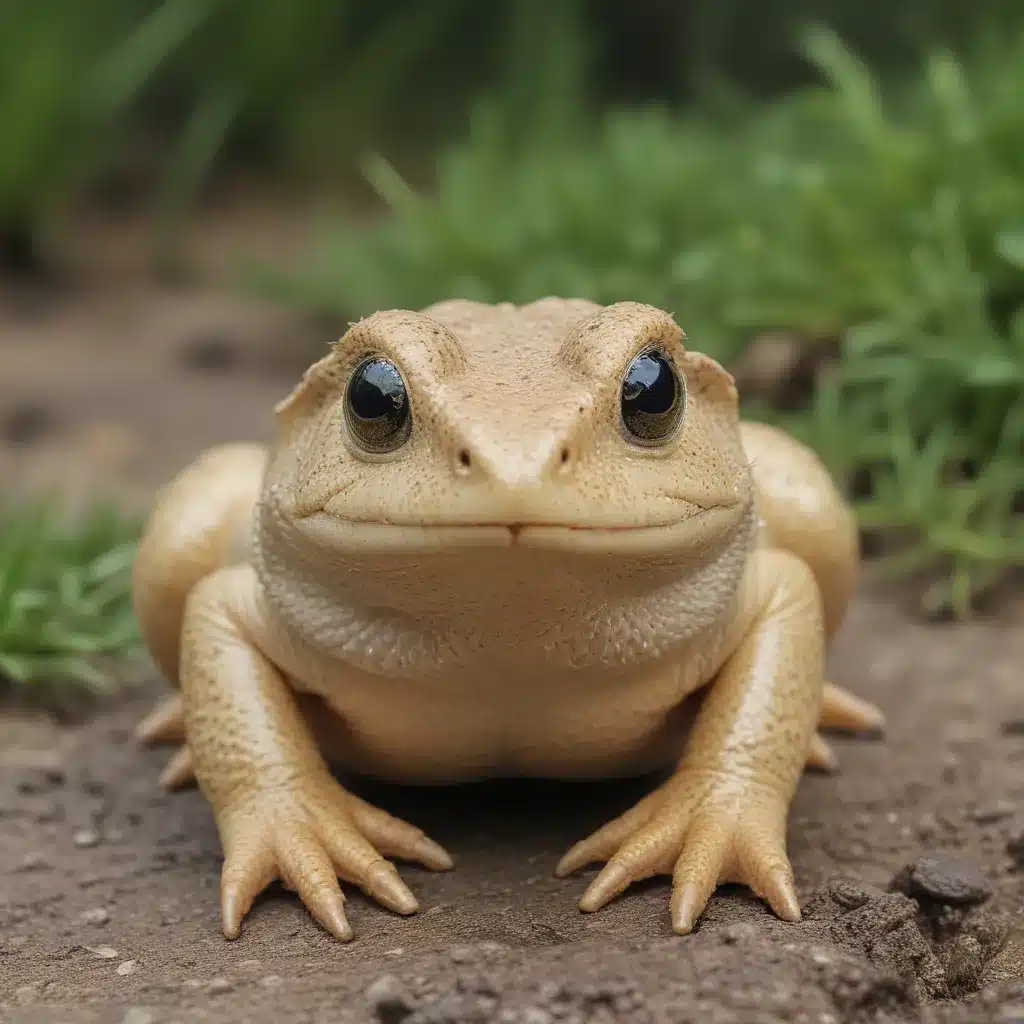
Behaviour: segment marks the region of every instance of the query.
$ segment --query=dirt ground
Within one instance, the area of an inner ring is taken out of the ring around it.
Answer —
[[[350,892],[353,943],[336,944],[312,921],[295,897],[275,887],[257,903],[236,943],[223,940],[218,923],[219,843],[209,810],[196,790],[167,796],[155,784],[166,753],[136,749],[131,727],[163,688],[155,678],[75,724],[12,708],[0,712],[0,1021],[137,1024],[374,1021],[419,1024],[595,1022],[957,1022],[1024,1021],[1024,616],[1019,602],[989,621],[957,626],[917,623],[893,596],[866,585],[832,652],[831,677],[881,704],[890,718],[886,737],[835,739],[842,766],[837,776],[807,775],[790,817],[790,850],[806,915],[799,925],[781,923],[744,889],[720,889],[692,937],[675,937],[669,928],[667,879],[646,882],[595,915],[580,915],[574,904],[592,873],[557,881],[552,868],[567,846],[647,792],[652,780],[604,785],[508,784],[420,790],[359,783],[363,795],[422,826],[456,856],[456,870],[443,876],[405,867],[423,910],[411,919],[396,918]],[[301,237],[250,219],[211,226],[199,239],[204,271],[201,281],[171,289],[147,281],[124,238],[105,247],[86,232],[80,272],[57,290],[8,288],[0,293],[0,483],[5,489],[61,483],[76,495],[115,488],[125,501],[144,507],[154,488],[209,443],[270,436],[270,408],[329,337],[294,315],[233,296],[222,286],[223,255],[232,244],[283,250]]]

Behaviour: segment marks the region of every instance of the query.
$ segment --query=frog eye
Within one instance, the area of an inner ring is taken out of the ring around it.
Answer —
[[[382,454],[395,451],[407,441],[411,432],[411,413],[407,388],[400,372],[393,362],[380,356],[372,356],[364,359],[356,366],[349,380],[345,396],[345,419],[351,437],[360,448],[369,453]]]
[[[631,362],[623,378],[620,391],[621,423],[623,431],[629,441],[647,447],[655,447],[667,443],[675,434],[682,420],[686,404],[686,387],[671,358],[663,350],[652,348],[644,351]]]

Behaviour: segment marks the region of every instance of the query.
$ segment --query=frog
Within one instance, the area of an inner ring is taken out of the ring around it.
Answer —
[[[790,807],[805,769],[837,770],[837,759],[821,730],[880,731],[886,721],[879,707],[826,679],[827,652],[856,591],[861,556],[857,517],[817,453],[776,426],[741,418],[735,379],[718,361],[693,349],[673,315],[645,303],[548,297],[520,305],[449,299],[418,310],[380,310],[350,325],[274,408],[272,442],[227,441],[202,453],[159,492],[145,525],[132,571],[133,605],[146,647],[174,691],[138,724],[140,742],[177,745],[160,781],[171,790],[195,781],[212,809],[224,853],[220,882],[221,932],[236,939],[258,894],[281,880],[336,940],[353,939],[344,894],[351,885],[399,916],[420,908],[395,861],[449,871],[451,853],[417,826],[365,801],[344,784],[345,772],[403,785],[450,785],[495,778],[606,780],[662,773],[646,797],[570,848],[554,868],[560,878],[600,864],[576,903],[581,912],[596,912],[643,878],[670,875],[669,918],[675,934],[691,933],[719,884],[747,885],[783,921],[799,921],[801,909],[785,838]]]

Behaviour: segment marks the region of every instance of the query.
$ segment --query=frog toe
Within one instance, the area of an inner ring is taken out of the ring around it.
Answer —
[[[153,745],[167,743],[181,743],[185,737],[184,710],[181,694],[174,694],[153,708],[137,725],[135,731],[136,739],[143,745]]]

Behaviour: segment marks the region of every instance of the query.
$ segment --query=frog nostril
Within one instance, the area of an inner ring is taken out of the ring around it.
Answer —
[[[458,451],[458,471],[464,474],[470,470],[472,465],[472,458],[468,449],[463,448]]]
[[[559,457],[558,468],[563,470],[567,468],[572,458],[572,453],[570,447],[567,445],[563,445],[560,450]]]

